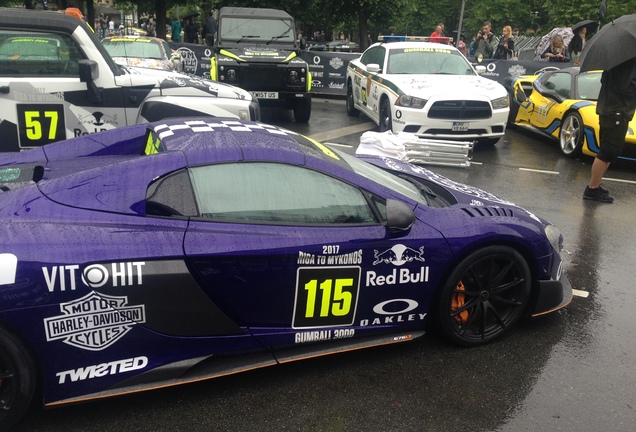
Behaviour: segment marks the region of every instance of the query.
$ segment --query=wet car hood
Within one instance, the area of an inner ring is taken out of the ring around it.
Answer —
[[[507,92],[502,85],[493,80],[476,75],[472,76],[468,75],[467,76],[432,74],[402,74],[398,75],[382,74],[381,77],[393,83],[405,93],[420,97],[427,98],[438,95],[442,96],[446,99],[460,98],[464,99],[468,96],[472,98],[480,95],[485,100],[490,100],[506,96]]]
[[[397,173],[404,173],[418,177],[436,184],[442,187],[452,195],[458,202],[453,205],[467,208],[471,208],[487,207],[493,209],[499,209],[513,211],[515,216],[527,221],[544,225],[549,224],[549,222],[535,215],[531,212],[521,207],[510,201],[501,198],[491,193],[475,187],[460,183],[454,181],[420,166],[415,165],[390,158],[378,156],[356,155],[356,157],[381,168]],[[500,216],[499,212],[495,210],[492,216]]]
[[[130,67],[124,68],[133,86],[153,85],[161,90],[161,94],[165,96],[180,96],[193,93],[186,93],[187,89],[196,92],[202,92],[223,98],[249,100],[253,99],[251,94],[241,88],[191,75],[186,74],[173,71],[166,71],[157,69],[153,69]]]

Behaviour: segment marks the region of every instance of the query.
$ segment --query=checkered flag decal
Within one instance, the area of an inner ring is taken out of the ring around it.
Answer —
[[[211,132],[228,128],[234,131],[251,132],[258,130],[263,130],[272,134],[283,135],[298,135],[291,131],[281,129],[275,126],[258,123],[251,123],[247,124],[239,121],[228,120],[214,121],[207,121],[197,120],[195,121],[185,121],[181,124],[165,125],[159,125],[154,128],[154,131],[160,139],[174,135],[174,131],[188,129],[195,133],[204,132]]]

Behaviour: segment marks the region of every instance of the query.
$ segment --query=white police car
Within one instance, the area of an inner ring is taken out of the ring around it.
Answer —
[[[372,45],[358,58],[349,62],[347,70],[347,111],[349,115],[358,115],[361,111],[379,125],[381,131],[408,132],[426,138],[472,141],[489,144],[494,144],[504,135],[509,111],[509,96],[504,87],[495,81],[480,76],[463,55],[454,46],[437,43],[407,40],[394,42],[380,42]]]

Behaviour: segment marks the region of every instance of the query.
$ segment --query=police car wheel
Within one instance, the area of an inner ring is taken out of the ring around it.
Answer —
[[[380,108],[380,118],[379,120],[380,132],[392,131],[392,116],[390,104],[388,98],[384,97],[381,101]]]
[[[10,333],[0,327],[0,430],[11,430],[12,426],[16,423],[28,408],[34,395],[36,386],[35,366],[22,343]]]
[[[523,256],[512,248],[504,246],[490,246],[473,252],[459,263],[448,279],[439,298],[438,308],[436,312],[439,329],[445,337],[462,346],[477,346],[487,343],[500,336],[521,319],[525,312],[529,301],[531,288],[531,277],[529,268]]]

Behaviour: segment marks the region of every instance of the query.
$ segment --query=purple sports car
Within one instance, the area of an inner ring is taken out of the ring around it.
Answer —
[[[554,226],[522,208],[479,189],[456,183],[422,168],[391,159],[369,157],[363,161],[295,133],[266,124],[228,119],[205,118],[170,120],[94,134],[0,157],[0,429],[18,421],[39,389],[46,407],[189,382],[323,354],[413,340],[432,327],[457,344],[477,345],[491,341],[521,319],[552,312],[570,303],[572,292],[559,255],[563,238]]]

